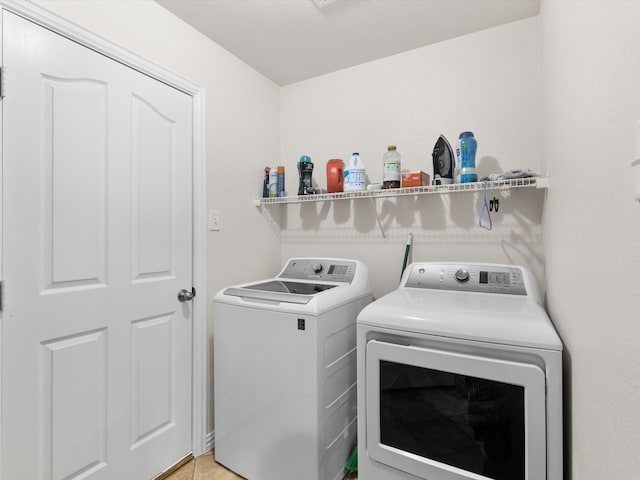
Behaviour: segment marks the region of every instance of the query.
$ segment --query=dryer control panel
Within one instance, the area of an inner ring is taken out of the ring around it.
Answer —
[[[294,259],[290,259],[285,267],[279,275],[279,278],[306,280],[318,280],[336,282],[352,283],[356,273],[356,262],[335,259],[313,258],[298,258]]]
[[[403,278],[405,287],[446,290],[519,295],[528,295],[522,269],[518,267],[492,264],[449,264],[417,263],[411,265],[411,269]]]

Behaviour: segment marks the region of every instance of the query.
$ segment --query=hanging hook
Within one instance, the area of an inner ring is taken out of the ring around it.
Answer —
[[[483,189],[483,202],[480,214],[478,220],[478,225],[482,228],[488,230],[492,230],[492,221],[490,212],[493,207],[494,201],[495,200],[491,200],[491,208],[487,201],[487,182],[485,179]],[[488,226],[483,225],[482,218],[485,210],[487,215],[489,222]]]

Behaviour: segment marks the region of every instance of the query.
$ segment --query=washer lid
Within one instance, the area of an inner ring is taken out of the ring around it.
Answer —
[[[274,292],[288,293],[298,295],[311,295],[323,292],[337,286],[336,284],[323,284],[303,282],[297,282],[278,280],[272,280],[270,281],[248,285],[243,288],[247,289]]]
[[[305,258],[290,258],[280,274],[276,278],[259,279],[219,290],[214,296],[214,302],[246,307],[316,315],[327,312],[360,299],[371,299],[372,293],[369,284],[367,266],[359,261],[334,258]]]
[[[337,286],[336,284],[325,284],[285,281],[275,279],[259,283],[247,285],[241,288],[235,287],[228,288],[223,292],[227,295],[263,300],[271,300],[280,302],[300,304],[305,304],[309,303],[315,294],[321,293]]]
[[[510,345],[557,350],[562,350],[562,344],[544,309],[531,297],[525,296],[503,295],[423,289],[400,288],[377,300],[363,309],[358,317],[358,324],[374,326],[403,332]]]

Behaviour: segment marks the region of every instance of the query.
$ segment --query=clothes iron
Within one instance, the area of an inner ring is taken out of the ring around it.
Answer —
[[[432,155],[433,159],[433,168],[434,172],[433,185],[452,184],[455,161],[454,153],[449,143],[444,135],[440,135],[434,147]]]

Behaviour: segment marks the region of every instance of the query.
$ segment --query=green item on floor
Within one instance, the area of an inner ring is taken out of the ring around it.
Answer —
[[[355,447],[350,456],[345,466],[345,470],[349,473],[356,472],[358,471],[358,454],[357,447]]]

